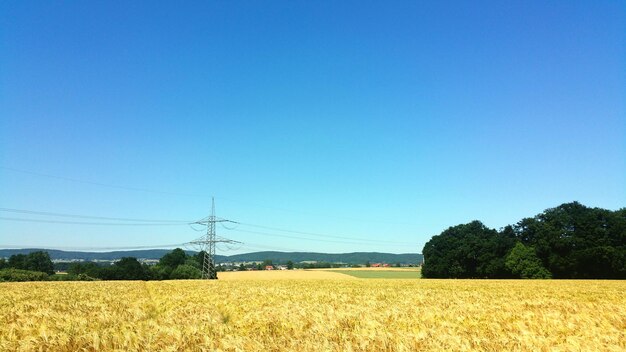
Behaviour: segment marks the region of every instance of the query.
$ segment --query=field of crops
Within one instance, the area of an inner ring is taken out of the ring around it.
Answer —
[[[421,279],[421,270],[418,268],[341,268],[339,269],[322,269],[334,273],[338,273],[361,279]]]
[[[220,280],[226,281],[239,280],[268,280],[272,281],[277,280],[284,280],[288,279],[293,280],[309,280],[332,279],[341,280],[354,279],[354,277],[337,272],[333,272],[322,270],[275,270],[271,271],[247,271],[225,272],[220,272],[218,276]]]
[[[325,278],[310,280],[287,278],[272,280],[245,280],[136,282],[53,282],[0,284],[0,351],[53,351],[140,350],[165,351],[197,350],[250,351],[382,351],[450,350],[601,351],[626,351],[626,281],[500,281],[456,280],[397,280],[357,279],[344,275],[349,279]]]

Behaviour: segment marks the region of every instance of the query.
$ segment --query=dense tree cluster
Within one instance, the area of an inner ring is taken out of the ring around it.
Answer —
[[[22,254],[13,255],[7,260],[0,258],[0,281],[28,281],[51,280],[156,280],[179,279],[196,279],[201,277],[201,268],[205,252],[201,252],[193,256],[189,256],[181,249],[177,248],[162,257],[158,264],[150,266],[140,263],[135,257],[125,257],[111,265],[101,265],[91,262],[73,263],[69,265],[67,275],[54,275],[53,264],[48,253],[43,251],[32,252],[28,255]]]
[[[161,280],[172,279],[197,279],[201,277],[201,269],[205,252],[200,252],[193,256],[189,256],[181,248],[176,248],[171,252],[163,256],[157,265],[150,267],[151,277],[153,279]]]
[[[204,252],[201,252],[194,256],[188,256],[182,249],[178,248],[165,255],[160,259],[158,264],[151,266],[145,264],[141,264],[136,258],[130,257],[122,258],[110,266],[99,266],[92,262],[84,263],[75,263],[69,266],[68,274],[76,276],[83,275],[88,277],[106,280],[156,280],[179,279],[196,279],[201,277],[201,268]]]
[[[526,218],[514,225],[505,227],[499,231],[488,228],[478,221],[449,228],[426,243],[423,252],[425,261],[422,272],[424,277],[433,278],[523,278],[626,279],[626,208],[615,211],[597,208],[590,208],[576,202],[549,209],[531,218]]]
[[[12,255],[7,262],[4,258],[0,259],[0,269],[10,268],[14,269],[30,271],[42,272],[48,275],[52,275],[54,272],[53,264],[48,253],[43,251],[36,251],[28,254],[20,254]]]
[[[515,240],[509,231],[501,233],[495,230],[488,228],[478,221],[474,221],[468,224],[451,227],[438,236],[434,236],[425,246],[423,251],[425,262],[421,272],[424,277],[437,278],[474,278],[478,277],[507,278],[511,276],[505,265],[505,257],[514,245]]]

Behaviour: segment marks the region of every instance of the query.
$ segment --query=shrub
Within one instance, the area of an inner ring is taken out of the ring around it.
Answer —
[[[24,270],[20,269],[9,268],[0,270],[0,281],[14,282],[29,281],[41,281],[45,280],[49,277],[46,273],[33,271]]]
[[[180,265],[175,269],[174,269],[170,275],[170,279],[199,279],[202,274],[200,270],[193,266],[189,265]]]
[[[542,264],[541,260],[536,255],[533,247],[528,247],[523,244],[518,242],[510,252],[506,259],[506,267],[515,275],[524,279],[547,279],[551,278],[551,274]]]

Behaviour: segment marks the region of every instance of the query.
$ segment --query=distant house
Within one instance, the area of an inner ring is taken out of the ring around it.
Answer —
[[[277,267],[277,269],[282,270],[288,270],[287,266],[283,265],[281,265]]]
[[[270,265],[267,265],[265,268],[265,270],[274,270],[274,267]]]
[[[374,263],[370,265],[372,266],[370,267],[376,267],[378,268],[383,267],[390,267],[390,264],[386,263]]]

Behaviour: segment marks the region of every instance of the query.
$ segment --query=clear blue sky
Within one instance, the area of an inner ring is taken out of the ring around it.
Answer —
[[[202,218],[210,212],[210,196],[215,195],[219,216],[251,224],[369,240],[404,242],[409,244],[323,242],[228,230],[218,226],[218,234],[248,243],[236,253],[268,248],[332,252],[364,251],[419,252],[426,240],[450,226],[478,219],[496,229],[565,202],[577,200],[586,205],[614,209],[626,206],[626,44],[626,4],[619,1],[366,2],[360,1],[210,1],[164,3],[129,1],[7,1],[0,3],[0,207],[92,216],[182,220]],[[63,247],[124,247],[185,242],[201,235],[187,226],[108,226],[57,224],[0,220],[0,245]],[[52,217],[0,212],[1,217],[93,222],[98,220]],[[313,238],[317,237],[242,226],[238,230]],[[127,188],[142,188],[159,192],[136,191]]]

